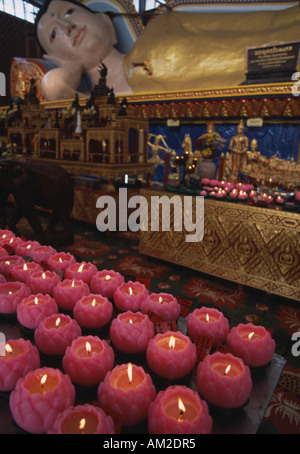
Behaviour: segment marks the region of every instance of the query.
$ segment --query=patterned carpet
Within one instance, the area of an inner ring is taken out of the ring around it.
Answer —
[[[299,303],[250,288],[245,287],[205,275],[198,272],[150,258],[139,254],[139,241],[138,234],[129,232],[122,233],[106,234],[98,232],[95,227],[81,223],[74,223],[76,233],[74,244],[60,249],[74,254],[78,261],[84,260],[94,263],[98,268],[114,269],[124,275],[126,281],[138,278],[146,279],[149,284],[151,292],[166,292],[192,301],[191,310],[202,305],[209,305],[217,308],[223,312],[232,326],[237,324],[250,322],[262,325],[271,330],[276,344],[276,353],[284,357],[287,362],[266,412],[258,433],[271,434],[300,434],[300,356],[293,356],[292,346],[296,343],[291,338],[296,331],[300,332],[300,307]],[[18,226],[22,234],[28,238],[31,231],[26,221],[22,221]],[[300,354],[300,345],[295,353]]]

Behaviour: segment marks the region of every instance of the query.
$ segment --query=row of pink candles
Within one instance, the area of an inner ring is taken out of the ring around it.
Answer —
[[[92,433],[114,433],[114,425],[110,416],[100,408],[89,405],[74,407],[75,395],[74,384],[87,387],[97,385],[99,405],[104,409],[114,408],[125,425],[135,425],[147,417],[149,433],[211,433],[212,422],[206,401],[225,408],[235,408],[243,405],[250,395],[252,386],[249,368],[267,364],[273,356],[275,345],[268,331],[261,327],[250,324],[240,325],[230,330],[228,321],[219,310],[203,307],[190,313],[187,318],[187,336],[176,330],[155,334],[154,326],[147,314],[154,313],[160,316],[162,320],[177,320],[180,314],[180,305],[174,296],[167,294],[150,294],[142,283],[130,281],[126,283],[120,274],[112,270],[99,271],[91,264],[78,264],[70,254],[52,252],[47,260],[43,259],[53,271],[35,270],[21,281],[5,282],[0,285],[0,313],[16,313],[21,325],[34,330],[35,346],[25,339],[9,340],[5,346],[5,355],[0,357],[0,390],[10,392],[10,408],[16,423],[25,430],[34,433]],[[184,386],[172,385],[157,394],[151,378],[142,368],[131,363],[114,366],[114,352],[107,342],[96,336],[82,336],[82,327],[94,329],[110,322],[110,338],[114,346],[122,352],[134,354],[143,353],[152,372],[171,382],[186,376],[197,366],[198,393]],[[224,354],[219,352],[208,355],[197,365],[196,340],[201,336],[211,336],[215,345],[225,342],[231,353]],[[64,374],[56,369],[40,368],[40,353],[51,356],[61,355]],[[9,269],[4,268],[3,275],[13,275],[13,268],[34,263],[41,267],[41,262],[25,262],[24,258]],[[9,261],[13,257],[21,258],[29,255],[16,255],[16,248],[13,255],[1,257]],[[59,308],[73,311],[73,317],[59,312]],[[113,303],[120,312],[112,321]],[[42,407],[47,409],[45,419],[39,416]],[[49,288],[45,283],[49,278]],[[36,285],[41,280],[41,288]],[[60,274],[63,270],[64,280]]]
[[[254,186],[252,184],[234,183],[233,182],[214,180],[216,179],[211,180],[207,178],[204,178],[200,181],[203,187],[200,193],[201,196],[205,196],[209,195],[217,199],[229,198],[239,200],[249,200],[258,197],[267,204],[271,204],[275,200],[276,203],[280,204],[284,204],[284,199],[280,194],[275,198],[265,193],[258,193],[254,190]]]

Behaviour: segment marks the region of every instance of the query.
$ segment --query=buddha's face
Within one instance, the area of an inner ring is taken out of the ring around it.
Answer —
[[[100,13],[95,14],[77,5],[67,1],[53,0],[39,21],[37,28],[37,34],[40,42],[47,54],[67,60],[75,60],[83,64],[85,70],[91,69],[99,64],[100,60],[105,58],[110,52],[116,43],[115,31],[112,23],[109,17],[104,14]]]

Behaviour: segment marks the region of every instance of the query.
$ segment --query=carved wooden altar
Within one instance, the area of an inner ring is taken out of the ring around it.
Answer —
[[[185,241],[186,232],[174,231],[174,221],[171,216],[171,232],[160,231],[156,232],[146,231],[140,231],[140,253],[147,255],[245,285],[263,290],[295,300],[300,302],[300,214],[257,207],[236,203],[204,199],[204,237],[202,241],[189,243]],[[172,197],[172,193],[143,189],[140,194],[146,198],[149,208],[151,195]],[[150,220],[150,209],[148,214]]]

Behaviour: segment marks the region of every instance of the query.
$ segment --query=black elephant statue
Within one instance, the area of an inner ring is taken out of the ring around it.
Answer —
[[[19,233],[16,226],[19,221],[22,217],[26,218],[31,226],[36,237],[40,241],[46,242],[57,245],[61,245],[72,244],[74,239],[73,227],[71,218],[71,214],[73,206],[74,194],[73,181],[69,173],[57,164],[53,163],[38,161],[16,161],[8,159],[0,161],[0,224],[2,228],[7,227],[16,233]],[[49,222],[44,231],[40,220],[37,214],[35,207],[39,207],[51,211]],[[13,212],[8,215],[7,208],[7,199],[10,194],[14,195],[15,205]],[[60,232],[54,230],[59,221],[63,224],[64,229]]]

